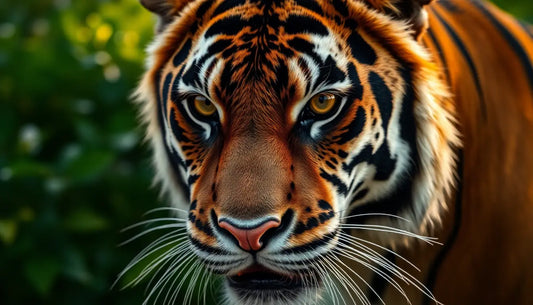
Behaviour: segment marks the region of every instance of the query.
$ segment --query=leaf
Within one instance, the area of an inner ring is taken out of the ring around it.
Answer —
[[[64,264],[62,272],[68,277],[82,284],[87,284],[93,279],[93,275],[89,272],[86,261],[81,252],[75,249],[71,249],[66,252],[66,256],[64,260]]]
[[[102,216],[90,209],[85,208],[81,208],[69,214],[66,218],[64,222],[65,227],[69,232],[82,233],[91,233],[103,230],[108,227],[108,221]]]
[[[50,291],[60,271],[60,263],[57,258],[53,257],[38,257],[29,260],[24,267],[25,275],[28,280],[35,290],[42,296],[46,296]]]
[[[69,164],[66,169],[66,173],[71,179],[76,180],[88,180],[97,177],[103,173],[111,164],[114,158],[112,153],[105,151],[90,151],[86,152],[83,152]]]
[[[12,173],[13,178],[26,177],[46,177],[52,175],[52,169],[47,165],[43,163],[31,160],[19,160],[8,165]]]
[[[14,240],[16,236],[17,228],[17,223],[13,220],[0,220],[0,239],[6,244],[11,244]]]

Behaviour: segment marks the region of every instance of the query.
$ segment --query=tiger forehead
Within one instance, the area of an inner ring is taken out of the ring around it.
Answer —
[[[260,80],[265,83],[276,88],[287,87],[289,69],[287,65],[288,60],[300,54],[312,54],[318,45],[312,41],[312,36],[329,36],[329,31],[325,24],[323,17],[310,15],[306,10],[284,2],[284,7],[274,1],[252,3],[248,2],[237,7],[230,7],[241,3],[238,1],[225,2],[213,8],[215,12],[203,29],[197,32],[203,33],[198,39],[194,61],[200,64],[214,56],[222,60],[226,68],[222,72],[219,81],[222,90],[233,92],[235,87],[248,80]],[[215,64],[214,60],[210,67],[203,71],[210,73]]]
[[[308,53],[320,45],[312,41],[311,36],[326,36],[330,33],[329,29],[334,27],[333,23],[346,23],[343,31],[336,26],[334,32],[338,35],[346,36],[353,32],[357,26],[354,22],[346,22],[338,16],[333,19],[323,13],[322,9],[318,2],[310,1],[304,1],[296,3],[291,1],[260,1],[256,2],[235,0],[233,1],[203,2],[196,11],[196,22],[190,26],[190,39],[193,40],[195,57],[198,63],[202,63],[210,57],[216,55],[224,59],[226,63],[234,66],[233,82],[242,81],[248,73],[258,77],[272,79],[276,79],[276,69],[282,61],[292,57],[299,53]],[[175,66],[184,60],[183,54],[179,53],[174,59]]]

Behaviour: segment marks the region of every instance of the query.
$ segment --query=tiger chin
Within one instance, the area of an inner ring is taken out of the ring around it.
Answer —
[[[462,289],[447,279],[445,285],[434,276],[444,260],[457,238],[456,225],[460,225],[460,197],[468,197],[459,187],[463,165],[476,166],[470,144],[462,148],[461,134],[469,140],[472,121],[498,115],[490,110],[495,101],[473,63],[481,57],[472,58],[458,28],[464,15],[481,23],[500,19],[500,11],[476,1],[374,0],[141,0],[141,4],[159,17],[155,38],[148,50],[147,70],[136,93],[153,152],[156,178],[171,201],[177,223],[166,228],[176,228],[153,243],[147,250],[154,251],[166,245],[169,250],[150,266],[162,273],[148,297],[170,294],[172,303],[181,292],[189,302],[192,290],[181,285],[192,272],[192,281],[214,277],[222,278],[227,304],[318,304],[330,302],[344,304],[424,304],[444,302],[469,305],[468,293],[459,294],[464,302],[457,303],[452,292]],[[473,187],[467,190],[472,197],[483,190]],[[190,264],[205,271],[188,271]],[[523,32],[519,42],[530,43]],[[443,246],[432,246],[438,237]],[[528,78],[517,76],[513,82]],[[466,113],[468,107],[476,114]]]

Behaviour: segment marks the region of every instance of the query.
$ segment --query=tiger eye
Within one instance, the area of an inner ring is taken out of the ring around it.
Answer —
[[[204,97],[200,96],[195,96],[194,99],[194,106],[196,110],[200,115],[205,116],[210,116],[214,114],[216,110],[216,108],[214,104]]]
[[[313,97],[310,102],[310,108],[315,114],[322,115],[327,113],[331,111],[335,105],[336,101],[336,96],[333,94],[326,93],[324,94],[319,94]]]

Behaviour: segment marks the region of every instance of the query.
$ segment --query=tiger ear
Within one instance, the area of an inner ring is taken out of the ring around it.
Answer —
[[[161,32],[167,25],[173,21],[173,20],[189,2],[191,0],[140,0],[141,5],[145,7],[148,10],[158,15],[159,21],[155,31]]]
[[[414,35],[417,40],[423,35],[428,27],[428,17],[424,7],[434,1],[432,0],[366,0],[371,6],[397,19],[407,21],[410,25],[414,32]]]

